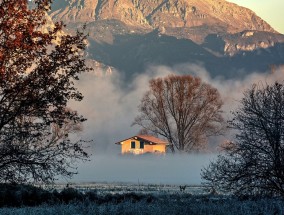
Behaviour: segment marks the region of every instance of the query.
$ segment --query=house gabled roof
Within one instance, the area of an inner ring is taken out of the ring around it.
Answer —
[[[137,137],[144,140],[148,142],[151,142],[157,144],[162,144],[166,145],[169,143],[165,141],[153,136],[149,135],[137,135]]]
[[[145,140],[143,141],[148,142],[154,144],[164,145],[168,145],[168,142],[165,141],[153,136],[149,135],[138,135],[131,137],[120,141],[114,144],[122,144],[120,143],[130,139],[136,139]]]

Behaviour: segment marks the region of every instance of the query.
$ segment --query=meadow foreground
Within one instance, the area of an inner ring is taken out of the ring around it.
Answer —
[[[39,191],[42,189],[36,190],[28,190],[22,187],[21,191],[13,192],[13,195],[8,195],[9,198],[16,198],[12,201],[18,201],[17,207],[7,205],[0,208],[0,215],[27,214],[47,215],[58,214],[70,215],[107,214],[200,214],[218,214],[222,215],[239,214],[275,215],[284,213],[284,200],[279,198],[236,198],[238,197],[209,193],[208,191],[196,186],[188,186],[184,191],[180,189],[180,186],[171,185],[117,184],[84,184],[71,187],[60,189],[60,186],[53,190],[48,191],[49,194]],[[36,204],[36,201],[43,200],[46,198],[41,204]],[[26,199],[23,198],[25,194]]]

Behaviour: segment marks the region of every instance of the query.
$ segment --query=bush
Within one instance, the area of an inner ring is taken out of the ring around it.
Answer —
[[[0,207],[6,206],[15,207],[26,205],[29,206],[34,206],[39,205],[43,203],[47,203],[54,202],[55,198],[53,194],[48,191],[41,188],[30,185],[16,184],[0,184]]]
[[[82,201],[84,199],[84,195],[77,190],[73,188],[67,188],[63,189],[60,193],[60,200],[65,203],[68,203],[74,201]]]

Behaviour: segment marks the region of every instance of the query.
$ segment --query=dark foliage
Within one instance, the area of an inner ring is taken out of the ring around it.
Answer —
[[[65,203],[67,203],[73,201],[82,201],[83,199],[83,194],[81,193],[77,190],[73,188],[66,188],[62,190],[59,196],[59,199]]]
[[[24,205],[29,206],[35,206],[44,203],[50,203],[55,202],[56,198],[52,193],[41,188],[29,185],[9,184],[0,184],[0,205],[1,207],[6,206],[16,207]]]
[[[37,181],[52,182],[57,174],[69,178],[76,172],[72,168],[75,161],[79,159],[86,159],[88,155],[84,150],[83,141],[75,142],[70,141],[69,134],[80,131],[80,125],[85,119],[76,112],[67,108],[68,101],[72,99],[79,101],[84,97],[74,86],[74,81],[78,80],[78,74],[90,70],[86,67],[83,55],[86,37],[81,31],[73,36],[63,33],[63,23],[48,23],[46,15],[52,0],[36,0],[32,9],[28,8],[28,0],[0,0],[0,6],[0,182],[18,182]]]
[[[30,185],[10,184],[0,184],[0,207],[6,206],[10,207],[29,206],[35,206],[43,204],[50,204],[50,205],[62,203],[64,204],[80,202],[92,202],[98,204],[107,204],[111,203],[116,204],[129,201],[133,203],[143,201],[150,203],[154,202],[157,199],[154,196],[146,194],[135,193],[115,194],[98,195],[96,190],[91,190],[87,192],[83,193],[73,188],[66,188],[59,192],[57,190],[51,191],[46,190],[41,188]]]
[[[202,178],[206,180],[206,184],[221,190],[232,192],[243,197],[252,195],[269,196],[284,196],[284,84],[277,82],[271,85],[255,85],[244,93],[244,97],[241,101],[240,107],[233,113],[234,117],[229,123],[236,132],[235,142],[230,142],[224,146],[224,153],[220,155],[217,160],[212,162],[202,173]]]

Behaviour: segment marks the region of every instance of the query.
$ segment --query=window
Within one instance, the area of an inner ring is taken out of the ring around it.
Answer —
[[[135,149],[135,141],[132,141],[131,144],[131,149]]]
[[[142,141],[140,141],[140,149],[144,149],[144,142]]]

